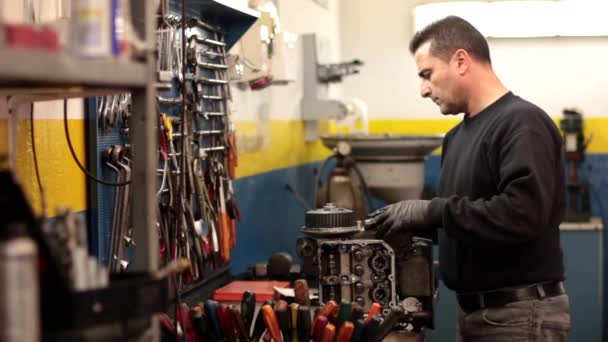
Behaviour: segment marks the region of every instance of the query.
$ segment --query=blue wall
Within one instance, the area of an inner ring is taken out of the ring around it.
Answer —
[[[276,252],[288,252],[296,258],[296,241],[300,230],[304,225],[305,214],[306,210],[286,188],[286,184],[290,184],[308,203],[312,204],[314,177],[314,170],[319,167],[321,163],[312,163],[304,165],[272,171],[248,177],[240,178],[234,181],[233,185],[241,214],[241,221],[237,226],[237,247],[233,250],[231,266],[232,273],[239,273],[255,263],[266,261],[270,255]]]

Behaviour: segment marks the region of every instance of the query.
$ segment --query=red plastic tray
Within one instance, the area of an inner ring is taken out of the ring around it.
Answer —
[[[274,287],[289,287],[289,281],[234,281],[216,290],[213,297],[217,301],[227,301],[240,302],[242,299],[242,293],[248,290],[254,292],[256,295],[256,302],[262,302],[268,300],[272,300],[274,297]]]

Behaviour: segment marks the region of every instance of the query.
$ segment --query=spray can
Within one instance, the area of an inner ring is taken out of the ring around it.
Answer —
[[[0,240],[0,285],[0,331],[0,341],[7,342],[40,342],[39,295],[39,288],[37,258],[37,248],[35,243],[30,237],[15,237],[15,238]]]
[[[72,24],[70,45],[73,53],[83,57],[108,57],[112,55],[113,49],[113,30],[114,26],[113,15],[113,8],[116,4],[116,0],[74,0],[71,5],[72,7],[72,13],[71,20]]]

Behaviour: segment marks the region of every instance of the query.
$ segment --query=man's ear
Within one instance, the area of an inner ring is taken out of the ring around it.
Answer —
[[[466,50],[462,49],[459,49],[454,52],[452,59],[452,63],[453,62],[459,75],[464,75],[469,70],[471,62],[471,57]]]

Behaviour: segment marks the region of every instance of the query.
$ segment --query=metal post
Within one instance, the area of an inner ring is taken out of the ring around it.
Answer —
[[[146,75],[147,81],[144,88],[134,89],[132,94],[133,104],[132,129],[133,133],[133,168],[132,179],[133,197],[132,214],[133,220],[134,238],[137,243],[134,267],[135,271],[152,271],[158,269],[158,239],[156,225],[156,175],[155,171],[157,166],[156,150],[157,146],[155,99],[156,91],[154,86],[155,56],[152,48],[154,39],[154,20],[155,2],[143,1],[134,1],[133,6],[134,19],[139,14],[143,14],[134,23],[138,32],[144,32],[143,38],[149,48],[146,52]],[[144,25],[143,30],[140,25]]]

